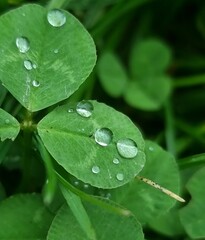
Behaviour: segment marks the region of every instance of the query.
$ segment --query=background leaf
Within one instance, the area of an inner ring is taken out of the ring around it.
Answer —
[[[117,97],[121,96],[125,88],[128,79],[126,71],[117,56],[113,55],[115,54],[111,52],[105,52],[100,58],[98,62],[97,69],[99,77],[100,80],[103,87],[108,94],[114,97]]]
[[[140,222],[147,223],[162,214],[173,206],[176,201],[168,196],[164,194],[160,191],[148,185],[143,182],[136,180],[124,186],[113,191],[112,198],[122,205],[126,207],[133,212]],[[176,163],[172,155],[165,151],[158,145],[150,141],[146,141],[146,146],[145,150],[146,158],[146,163],[144,169],[140,172],[140,176],[145,177],[176,193],[180,192],[179,191],[179,174]]]
[[[50,153],[57,162],[61,165],[70,173],[84,182],[100,188],[112,188],[120,186],[128,182],[136,176],[142,169],[145,163],[144,146],[144,142],[141,134],[136,126],[132,123],[128,117],[123,114],[104,104],[93,101],[89,101],[88,103],[93,105],[94,109],[90,117],[84,117],[79,115],[75,110],[76,104],[72,105],[65,105],[57,108],[41,120],[38,125],[38,132],[43,142]],[[122,157],[117,150],[116,145],[116,141],[128,138],[134,140],[137,145],[138,151],[137,155],[133,158],[129,159]],[[107,128],[113,132],[113,138],[111,143],[106,146],[102,146],[97,143],[94,136],[97,130],[102,128]],[[99,173],[93,173],[92,168],[98,166],[100,171]],[[119,173],[124,175],[124,178],[119,180],[118,175]],[[117,157],[119,164],[112,163]]]
[[[1,47],[0,56],[0,78],[3,84],[22,105],[31,111],[36,111],[47,107],[67,98],[78,89],[91,72],[95,64],[96,58],[95,47],[92,39],[86,30],[74,16],[63,10],[61,12],[66,18],[65,24],[60,27],[53,27],[47,20],[47,10],[41,6],[35,5],[26,5],[9,12],[0,17],[0,23],[1,34],[0,43]],[[26,37],[30,47],[26,53],[19,52],[15,42],[18,37]],[[24,61],[27,61],[27,70]]]
[[[42,239],[40,240],[46,239],[46,235],[49,227],[54,216],[45,208],[41,199],[40,195],[34,194],[27,194],[25,195],[17,195],[9,198],[5,200],[0,203],[0,210],[1,214],[0,223],[0,239],[9,240],[13,239],[18,240],[26,239],[37,240]]]
[[[128,217],[122,216],[106,211],[103,209],[89,204],[85,204],[87,212],[96,231],[96,235],[97,235],[96,239],[105,240],[109,239],[116,240],[142,240],[144,239],[141,227],[140,225],[134,217]],[[69,237],[70,240],[89,240],[85,235],[85,234],[70,210],[65,204],[59,211],[54,220],[49,230],[47,238],[49,240],[65,240]]]
[[[4,141],[6,139],[10,139],[14,140],[17,136],[20,130],[20,125],[16,119],[8,113],[2,109],[0,109],[0,137],[1,141]]]
[[[204,227],[205,223],[205,217],[204,213],[205,209],[204,203],[205,199],[204,188],[205,170],[204,166],[203,168],[197,171],[192,177],[189,181],[187,185],[187,188],[191,195],[191,199],[187,206],[186,206],[180,210],[180,219],[188,235],[193,239],[205,238],[205,231]]]

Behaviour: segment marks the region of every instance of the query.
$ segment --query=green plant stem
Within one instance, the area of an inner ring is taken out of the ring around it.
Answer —
[[[203,154],[199,154],[191,156],[185,158],[180,160],[179,162],[179,166],[181,169],[190,168],[193,166],[205,164],[205,153],[201,153]]]
[[[50,10],[50,9],[59,8],[63,8],[69,4],[70,0],[50,0],[47,5],[46,8]]]
[[[110,204],[105,201],[103,201],[103,199],[99,197],[89,195],[79,190],[74,187],[67,181],[56,171],[56,174],[59,180],[63,185],[64,187],[77,195],[82,199],[89,202],[90,203],[96,205],[105,209],[113,213],[123,216],[127,216],[127,217],[132,215],[132,214],[129,210],[118,207],[113,203],[113,205]],[[111,200],[110,202],[112,203]]]
[[[173,85],[175,88],[190,87],[194,86],[203,85],[205,84],[205,74],[200,74],[202,75],[198,75],[189,77],[185,77],[177,79],[175,79],[175,80],[173,84]]]
[[[173,120],[173,113],[171,104],[170,100],[167,100],[164,107],[165,111],[165,135],[167,150],[171,153],[176,157],[176,153],[175,138],[175,132]]]
[[[97,38],[102,37],[112,24],[120,18],[121,18],[130,11],[132,11],[143,4],[148,2],[151,0],[135,0],[129,1],[121,0],[123,1],[119,1],[119,3],[113,6],[113,8],[105,14],[103,18],[101,20],[95,27],[91,32],[91,35],[95,38]]]

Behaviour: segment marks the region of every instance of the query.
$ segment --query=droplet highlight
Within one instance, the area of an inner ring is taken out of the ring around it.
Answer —
[[[31,61],[29,60],[24,60],[24,67],[28,70],[32,70],[33,69],[33,65]]]
[[[54,52],[56,54],[60,51],[57,49],[55,49]]]
[[[149,151],[154,151],[154,148],[150,146],[149,149]]]
[[[100,128],[102,129],[97,129],[94,135],[95,142],[102,146],[104,146],[104,147],[109,145],[111,143],[113,136],[113,134],[111,130],[107,128]]]
[[[100,172],[100,168],[98,166],[94,166],[92,167],[92,171],[94,174],[98,174]]]
[[[117,143],[117,148],[118,152],[122,157],[126,158],[130,159],[128,158],[133,158],[137,155],[138,151],[137,145],[136,144],[132,139],[126,138],[124,139],[118,140]]]
[[[124,174],[122,173],[118,173],[116,176],[117,180],[122,181],[124,180]]]
[[[80,102],[79,102],[76,107],[76,111],[80,116],[85,117],[87,118],[91,116],[94,108],[93,109],[93,104],[91,102],[84,100]]]
[[[50,25],[52,25],[54,27],[59,27],[63,26],[66,22],[66,17],[63,11],[56,9],[52,9],[54,10],[50,10],[47,15],[47,19]]]
[[[29,40],[25,37],[17,37],[16,40],[16,45],[19,51],[19,52],[24,53],[25,53],[30,49],[30,45]]]
[[[36,80],[33,80],[32,83],[33,87],[37,87],[36,88],[40,86],[40,82]]]
[[[7,118],[5,121],[5,124],[9,124],[10,122],[9,118],[8,120]]]
[[[67,113],[73,113],[74,111],[74,109],[73,108],[69,108],[67,111],[69,112]]]
[[[117,164],[121,163],[120,162],[118,158],[114,158],[113,161],[113,163],[117,165]]]

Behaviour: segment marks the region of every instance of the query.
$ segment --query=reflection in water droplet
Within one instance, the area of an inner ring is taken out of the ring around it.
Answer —
[[[124,180],[124,175],[122,173],[118,173],[116,176],[117,180],[122,181]]]
[[[24,60],[24,67],[28,70],[32,70],[33,66],[32,62],[29,60]]]
[[[30,45],[29,40],[25,37],[17,37],[16,40],[16,45],[19,50],[21,53],[25,53],[30,49]]]
[[[52,9],[54,10],[50,10],[47,15],[47,19],[50,24],[54,27],[59,27],[63,26],[66,22],[66,17],[64,13],[60,10],[56,9]]]
[[[93,111],[93,106],[91,102],[84,100],[80,102],[79,102],[76,107],[76,109],[77,113],[81,116],[86,117],[86,118],[91,116]]]
[[[7,118],[5,121],[6,124],[9,124],[10,122],[9,118],[8,120]]]
[[[97,143],[102,146],[107,146],[111,143],[113,136],[113,134],[111,130],[107,128],[103,128],[96,130],[95,134],[94,135],[94,136],[96,143]]]
[[[97,166],[93,166],[92,168],[92,172],[96,174],[98,174],[100,172],[100,168]]]
[[[119,159],[115,158],[113,160],[114,165],[115,164],[119,164]]]
[[[32,83],[33,87],[39,87],[40,86],[40,82],[36,80],[33,80]]]
[[[125,158],[133,158],[137,155],[138,151],[138,149],[136,143],[132,140],[128,138],[124,139],[122,139],[117,142],[117,149],[120,155]]]
[[[54,52],[56,54],[60,51],[57,49],[55,49]]]

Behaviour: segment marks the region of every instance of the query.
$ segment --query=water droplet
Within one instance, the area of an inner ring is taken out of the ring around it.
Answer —
[[[122,173],[118,173],[116,176],[117,180],[122,181],[124,180],[124,175]]]
[[[109,191],[107,194],[106,192],[105,198],[110,199],[111,197],[111,193]]]
[[[79,185],[79,181],[74,181],[74,185],[77,186]]]
[[[33,63],[32,66],[35,70],[37,67],[37,65]]]
[[[73,113],[74,111],[74,109],[73,108],[69,108],[68,111],[68,113]]]
[[[28,70],[32,70],[33,66],[32,62],[29,60],[24,60],[24,67]]]
[[[66,22],[66,17],[64,13],[60,10],[56,9],[52,9],[54,10],[50,10],[47,15],[47,19],[50,24],[54,27],[59,27],[63,26]]]
[[[88,101],[84,100],[80,102],[79,102],[76,107],[76,110],[79,115],[83,117],[87,117],[86,118],[91,116],[92,115],[93,107],[92,103]]]
[[[100,172],[100,168],[97,166],[93,166],[92,168],[92,172],[96,174],[98,174]]]
[[[149,149],[149,151],[153,151],[154,149],[154,148],[150,146]]]
[[[88,184],[84,184],[84,188],[87,189],[89,188],[89,185]]]
[[[54,52],[56,54],[60,51],[57,49],[55,49]]]
[[[36,80],[33,80],[32,83],[33,87],[37,87],[36,88],[40,86],[40,82]]]
[[[10,122],[9,118],[8,120],[7,118],[5,121],[6,124],[9,124]]]
[[[125,158],[133,158],[137,155],[138,151],[138,149],[136,143],[132,140],[128,138],[124,139],[118,140],[117,145],[117,149],[120,155]]]
[[[115,164],[119,164],[119,159],[115,158],[113,160],[114,165]]]
[[[102,146],[107,146],[111,143],[113,136],[113,134],[111,130],[107,128],[103,128],[96,130],[95,134],[94,135],[94,136],[96,143],[97,143]]]
[[[30,45],[29,40],[25,37],[17,37],[16,40],[16,45],[19,50],[21,53],[25,53],[30,49]]]

